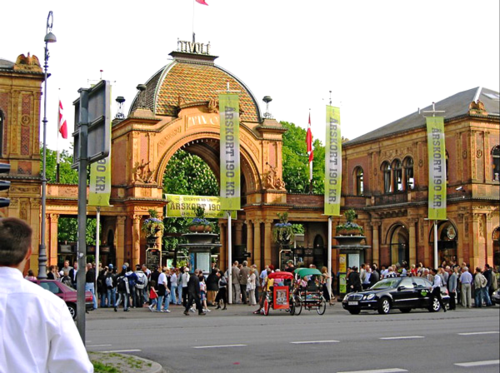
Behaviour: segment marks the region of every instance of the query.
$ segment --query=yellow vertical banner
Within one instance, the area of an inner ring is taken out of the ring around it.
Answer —
[[[444,121],[444,117],[426,117],[429,165],[428,214],[428,219],[433,220],[446,220],[446,199],[447,195],[446,188],[446,157],[445,144]]]
[[[239,96],[234,94],[220,94],[219,99],[220,133],[220,198],[221,210],[226,211],[235,210],[239,210],[241,205],[240,190],[240,161],[239,116]]]
[[[342,172],[342,144],[340,124],[340,109],[329,105],[326,108],[326,132],[325,155],[325,185],[324,208],[324,214],[330,216],[340,216]]]
[[[109,156],[91,164],[90,167],[90,176],[89,189],[88,206],[110,206],[109,202],[111,193],[111,145]],[[111,96],[111,88],[109,91],[109,99]],[[111,142],[111,137],[109,141]]]
[[[91,164],[88,206],[109,206],[109,203],[111,191],[111,173],[110,166],[111,154],[108,157]]]

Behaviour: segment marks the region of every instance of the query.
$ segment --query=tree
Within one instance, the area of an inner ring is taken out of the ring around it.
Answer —
[[[63,184],[78,184],[78,174],[77,170],[72,169],[71,166],[73,162],[73,157],[68,150],[63,150],[60,154],[60,178],[59,182]],[[56,182],[57,160],[57,151],[46,149],[46,173],[47,181],[52,183]],[[41,146],[40,153],[42,160],[43,158],[43,150]],[[43,164],[40,166],[43,167]]]
[[[194,195],[216,196],[219,195],[219,186],[216,178],[213,172],[203,160],[199,157],[182,150],[178,150],[169,161],[163,179],[163,192],[167,194]],[[179,235],[187,231],[188,219],[182,218],[165,218],[164,222],[166,234],[163,239],[163,245],[166,250],[173,251],[177,249],[179,243],[183,243],[186,241]],[[217,224],[215,224],[215,233],[219,233],[219,229]]]
[[[288,193],[309,193],[309,167],[306,140],[306,130],[292,123],[284,122],[280,122],[287,130],[283,136],[283,170],[283,178],[285,182]],[[324,193],[324,166],[325,148],[317,138],[313,143],[314,156],[313,167],[313,193],[318,194]]]

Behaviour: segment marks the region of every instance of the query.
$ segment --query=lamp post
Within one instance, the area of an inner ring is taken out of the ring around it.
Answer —
[[[53,12],[50,10],[47,19],[45,40],[44,59],[44,89],[43,93],[44,97],[44,116],[42,121],[43,125],[43,148],[42,171],[42,198],[41,231],[41,241],[39,247],[39,255],[38,262],[39,266],[38,271],[38,278],[43,279],[47,278],[47,269],[46,271],[47,256],[45,243],[46,219],[45,217],[46,213],[46,186],[47,182],[46,175],[46,135],[47,119],[46,115],[47,111],[47,90],[48,68],[48,63],[49,55],[48,44],[53,43],[57,41],[56,36],[52,33],[53,19]]]

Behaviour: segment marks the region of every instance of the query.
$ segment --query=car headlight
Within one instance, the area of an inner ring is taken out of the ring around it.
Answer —
[[[373,294],[369,294],[366,298],[367,300],[371,300],[375,298],[375,294],[371,293]]]

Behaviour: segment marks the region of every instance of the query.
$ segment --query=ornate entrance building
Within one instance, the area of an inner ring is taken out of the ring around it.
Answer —
[[[337,242],[328,243],[328,218],[324,214],[323,195],[287,193],[283,180],[282,137],[286,129],[268,115],[261,115],[257,102],[247,86],[232,74],[214,64],[216,57],[206,53],[208,46],[200,44],[186,52],[186,43],[180,42],[181,49],[171,53],[172,61],[156,73],[144,84],[140,84],[128,115],[114,120],[112,127],[112,182],[111,207],[101,207],[102,229],[100,235],[104,263],[120,265],[125,262],[136,264],[145,262],[146,239],[140,229],[151,208],[162,218],[165,205],[163,179],[169,159],[180,149],[201,157],[219,178],[219,161],[220,131],[217,100],[219,93],[229,90],[238,92],[240,99],[241,209],[232,224],[233,258],[248,258],[260,269],[269,264],[280,265],[280,249],[272,239],[272,227],[278,220],[277,213],[289,212],[289,222],[303,224],[305,232],[303,242],[294,254],[306,264],[327,265],[327,248]],[[342,209],[354,208],[358,216],[357,223],[364,228],[367,246],[364,261],[381,265],[406,262],[433,265],[433,223],[427,220],[428,161],[425,120],[419,113],[415,113],[343,144]],[[500,189],[499,92],[479,88],[459,93],[435,104],[446,111],[445,122],[447,161],[448,220],[438,223],[438,259],[461,263],[465,261],[474,267],[486,263],[500,265],[500,227],[498,199]],[[0,209],[0,216],[17,216],[29,222],[34,229],[31,269],[37,270],[41,214],[40,140],[39,136],[41,84],[44,78],[38,58],[19,56],[16,62],[0,60],[0,162],[11,163],[11,172],[6,176],[12,183],[11,189],[1,194],[11,199],[10,207]],[[77,186],[50,182],[47,187],[46,241],[48,264],[61,264],[61,260],[76,256],[73,247],[58,242],[58,220],[62,217],[77,217]],[[221,245],[219,264],[223,268],[227,267],[227,220],[220,219]],[[332,254],[332,269],[338,272],[338,251]],[[96,210],[89,206],[88,217],[95,216]],[[344,218],[333,219],[334,227]]]
[[[247,86],[230,73],[213,64],[216,57],[197,53],[187,53],[178,51],[170,53],[174,60],[150,78],[145,85],[138,85],[139,92],[131,106],[128,118],[114,121],[112,133],[112,148],[113,212],[122,227],[117,236],[124,232],[123,247],[117,247],[117,261],[132,259],[133,263],[142,260],[144,243],[140,233],[141,220],[147,216],[149,209],[155,208],[161,217],[166,202],[163,197],[163,178],[168,162],[177,150],[182,149],[203,159],[219,178],[219,147],[220,131],[218,107],[218,95],[228,89],[238,92],[240,99],[241,192],[243,209],[234,223],[234,247],[245,246],[257,265],[271,260],[271,223],[277,216],[276,206],[286,202],[286,192],[282,179],[282,135],[285,131],[277,121],[269,118],[262,120],[257,103]],[[227,224],[221,219],[221,263],[225,263],[226,250]],[[261,234],[260,222],[268,222]]]

